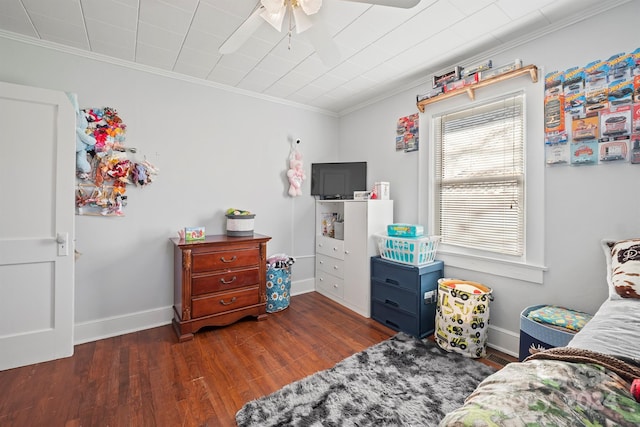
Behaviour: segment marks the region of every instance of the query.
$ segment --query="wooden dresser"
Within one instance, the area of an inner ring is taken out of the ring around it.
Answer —
[[[176,238],[171,240],[174,245],[174,312],[173,325],[180,342],[192,339],[194,333],[204,326],[222,326],[230,324],[248,316],[254,316],[259,320],[266,318],[266,246],[271,237],[255,234],[248,237],[229,237],[225,235],[212,235],[201,241],[189,242]]]

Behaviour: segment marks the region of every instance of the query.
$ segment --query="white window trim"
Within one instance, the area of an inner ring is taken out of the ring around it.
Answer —
[[[427,105],[424,113],[420,114],[420,130],[423,135],[419,159],[418,187],[419,207],[419,223],[426,224],[429,230],[435,230],[434,216],[431,212],[436,192],[435,170],[434,117],[506,97],[520,91],[524,93],[525,131],[525,220],[525,254],[520,257],[508,257],[482,251],[470,251],[454,246],[441,244],[438,248],[437,258],[444,261],[445,265],[534,283],[542,283],[544,274],[547,269],[544,263],[544,200],[545,174],[542,106],[543,102],[543,91],[540,80],[537,85],[522,79],[514,79],[478,90],[474,101],[463,95]]]

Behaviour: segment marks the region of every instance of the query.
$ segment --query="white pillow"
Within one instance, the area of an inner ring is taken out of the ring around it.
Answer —
[[[618,241],[614,241],[609,239],[602,239],[602,245],[607,265],[607,280],[609,287],[609,299],[633,298],[640,299],[640,239],[630,239]]]

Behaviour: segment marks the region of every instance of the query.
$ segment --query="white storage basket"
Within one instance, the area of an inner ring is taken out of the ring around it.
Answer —
[[[226,215],[227,221],[227,236],[235,237],[248,236],[253,236],[254,232],[254,222],[255,214],[243,215],[231,215]]]
[[[434,261],[438,244],[440,240],[440,236],[426,236],[414,238],[400,237],[394,237],[382,234],[377,234],[378,246],[380,256],[384,259],[400,263],[418,266],[428,264]]]

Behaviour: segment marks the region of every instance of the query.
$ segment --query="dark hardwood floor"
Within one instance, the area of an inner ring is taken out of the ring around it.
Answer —
[[[0,426],[235,426],[235,414],[246,402],[275,391],[289,383],[334,365],[341,360],[395,334],[393,330],[350,311],[317,293],[293,296],[289,308],[281,312],[270,314],[264,322],[249,318],[227,327],[202,329],[191,342],[178,343],[173,328],[169,325],[76,346],[73,357],[0,372]],[[483,360],[488,364],[501,367],[490,360]],[[513,361],[511,357],[501,354],[503,358]]]

